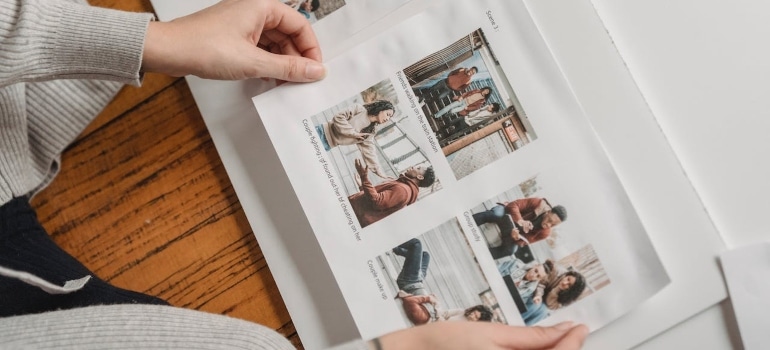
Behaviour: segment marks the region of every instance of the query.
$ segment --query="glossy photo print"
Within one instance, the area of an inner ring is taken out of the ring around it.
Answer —
[[[330,162],[325,166],[327,177],[336,176],[339,180],[338,191],[347,198],[359,224],[364,228],[410,205],[441,188],[440,183],[426,153],[418,145],[401,124],[406,121],[407,115],[401,112],[396,92],[390,80],[385,80],[312,117],[312,122],[321,144],[319,149],[326,151]]]
[[[534,141],[537,137],[511,86],[482,30],[478,29],[445,48],[426,57],[403,70],[429,124],[457,179],[460,179]]]
[[[538,177],[534,177],[507,191],[471,209],[472,218],[486,240],[488,250],[526,325],[534,325],[610,284],[610,279],[594,248],[580,233],[580,229],[572,225],[569,208],[559,202],[558,194],[545,193],[538,181]]]
[[[402,243],[376,258],[378,262],[390,293],[395,296],[394,305],[403,317],[404,323],[409,327],[433,322],[450,321],[466,321],[507,323],[494,294],[479,266],[477,260],[455,218],[419,236]]]

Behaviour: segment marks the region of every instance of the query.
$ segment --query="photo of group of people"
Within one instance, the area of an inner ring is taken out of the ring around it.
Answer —
[[[390,251],[376,257],[391,294],[395,296],[395,306],[402,314],[407,325],[420,325],[431,322],[446,321],[476,321],[506,323],[495,296],[482,272],[468,243],[457,221],[452,220],[416,238],[411,239],[395,247]]]
[[[346,4],[344,0],[282,0],[283,3],[293,8],[308,19],[309,23],[314,23],[342,7]]]
[[[457,179],[462,178],[535,140],[537,137],[513,90],[483,32],[479,29],[462,38],[449,46],[426,57],[403,70],[415,95],[420,102],[421,108]]]
[[[537,183],[537,178],[533,178],[485,202],[471,210],[473,220],[485,237],[490,254],[495,261],[499,272],[509,290],[526,325],[533,325],[575,302],[608,285],[610,281],[608,276],[592,246],[571,234],[568,225],[568,211],[564,206],[549,202],[549,198],[537,195],[541,189]]]
[[[427,156],[401,124],[407,116],[400,112],[396,91],[389,80],[385,80],[311,118],[322,147],[327,152],[331,167],[341,182],[342,189],[347,197],[362,229],[380,220],[440,189],[441,185]]]

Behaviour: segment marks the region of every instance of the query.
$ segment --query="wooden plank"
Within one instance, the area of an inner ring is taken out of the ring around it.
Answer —
[[[78,138],[83,138],[109,123],[124,113],[125,113],[176,82],[183,79],[152,73],[146,74],[141,87],[125,86],[120,90],[112,102],[105,107],[105,108],[81,134]]]
[[[476,131],[470,134],[465,136],[461,139],[450,144],[442,148],[442,150],[445,156],[448,156],[468,146],[477,141],[482,139],[487,136],[493,134],[502,129],[502,123],[509,118],[503,118]]]
[[[149,0],[88,0],[89,4],[93,6],[103,7],[108,8],[127,11],[138,12],[154,12],[151,4]]]

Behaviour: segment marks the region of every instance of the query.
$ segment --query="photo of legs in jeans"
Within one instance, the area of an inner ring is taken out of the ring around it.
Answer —
[[[489,251],[494,259],[500,259],[512,255],[518,250],[518,246],[511,235],[511,231],[516,229],[512,219],[506,216],[505,209],[503,205],[498,204],[488,210],[473,214],[474,220],[477,226],[480,226],[487,223],[493,223],[497,225],[500,230],[501,245],[494,247],[489,247]]]
[[[428,294],[424,287],[424,280],[430,261],[430,254],[423,250],[422,243],[419,239],[413,238],[393,249],[393,253],[397,255],[405,258],[402,269],[397,278],[396,282],[400,290],[411,295],[424,295]]]
[[[409,320],[415,325],[420,325],[430,322],[436,318],[436,306],[438,301],[434,295],[429,295],[424,285],[424,280],[430,261],[430,254],[423,250],[422,243],[419,239],[414,238],[393,249],[393,253],[406,259],[396,280],[399,291],[396,297],[402,300],[402,306]],[[429,309],[426,305],[430,304],[433,308]]]
[[[460,100],[452,102],[441,109],[432,117],[436,118],[440,118],[447,114],[447,113],[451,112],[456,114],[466,109],[468,106],[464,99],[460,99]]]
[[[437,100],[441,100],[444,98],[449,96],[452,91],[447,84],[446,79],[442,79],[437,82],[429,87],[418,88],[414,90],[420,90],[422,96],[427,96],[432,92],[437,95],[431,99]]]
[[[398,312],[407,327],[438,321],[488,321],[507,323],[481,266],[460,221],[455,217],[411,239],[406,239],[400,244],[391,245],[391,249],[374,258],[382,271],[382,281],[384,292],[382,298],[393,297],[393,306]]]

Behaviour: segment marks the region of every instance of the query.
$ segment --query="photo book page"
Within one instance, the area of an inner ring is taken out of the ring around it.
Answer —
[[[253,101],[358,328],[363,338],[430,322],[464,320],[522,325],[551,325],[568,319],[586,324],[594,331],[633,309],[667,285],[670,281],[596,134],[552,57],[522,1],[484,0],[476,1],[448,0],[402,22],[327,62],[330,73],[325,80],[310,84],[286,84],[255,97]]]

